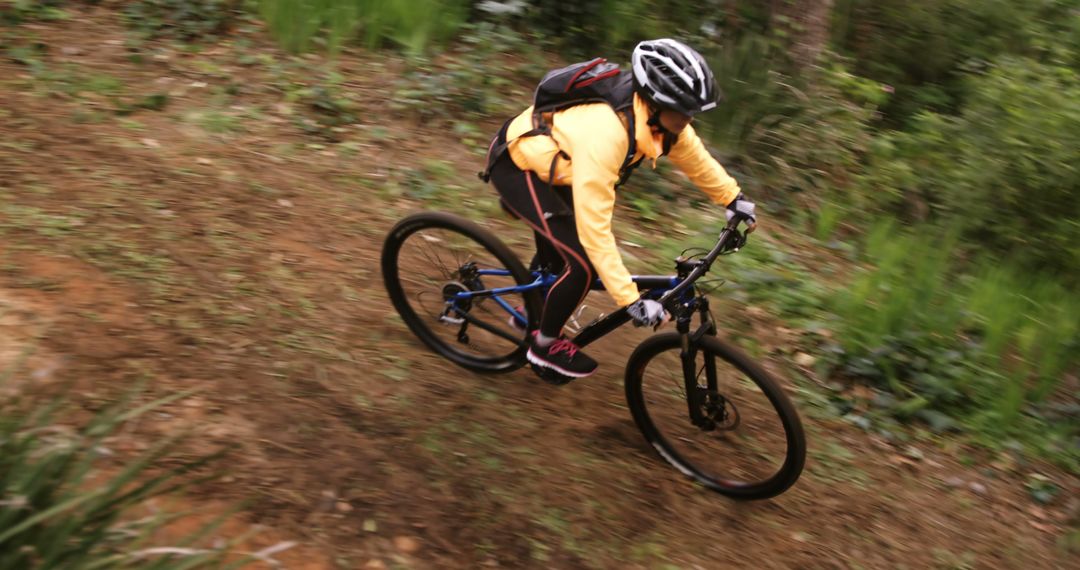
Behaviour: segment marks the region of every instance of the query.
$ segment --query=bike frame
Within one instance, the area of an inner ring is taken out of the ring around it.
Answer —
[[[709,270],[716,258],[723,253],[737,250],[746,242],[746,234],[740,234],[737,227],[741,220],[732,219],[720,234],[714,247],[701,259],[676,258],[677,276],[655,275],[631,276],[644,298],[658,300],[674,318],[676,330],[681,336],[681,357],[689,415],[692,422],[703,429],[715,428],[714,419],[705,416],[704,405],[710,394],[718,394],[715,362],[705,358],[706,385],[699,384],[695,363],[698,340],[705,334],[716,335],[717,329],[709,308],[707,296],[696,294],[693,284]],[[491,297],[524,327],[528,320],[500,296],[537,290],[545,292],[556,282],[557,276],[545,271],[534,271],[532,283],[516,286],[482,290],[457,292],[446,301],[453,307],[477,298]],[[583,327],[572,340],[578,347],[583,347],[605,336],[632,319],[625,306]],[[477,319],[467,311],[455,310],[463,320],[520,345],[523,341],[507,332]],[[511,276],[510,270],[474,268],[475,276]],[[695,312],[699,313],[701,323],[697,330],[690,332],[692,317]],[[590,290],[604,290],[603,284],[597,279]]]

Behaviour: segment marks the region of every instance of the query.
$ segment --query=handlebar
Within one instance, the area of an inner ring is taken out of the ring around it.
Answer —
[[[716,243],[712,249],[677,286],[663,294],[658,301],[667,309],[674,298],[680,298],[683,292],[710,269],[711,265],[719,255],[729,250],[736,250],[745,243],[746,236],[738,231],[738,226],[743,220],[738,216],[729,221],[719,235]]]

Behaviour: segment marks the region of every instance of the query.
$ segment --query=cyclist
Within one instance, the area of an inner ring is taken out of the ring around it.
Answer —
[[[573,379],[593,374],[598,364],[562,335],[564,325],[587,294],[594,279],[598,277],[615,302],[628,310],[636,326],[658,326],[669,318],[659,302],[641,298],[619,254],[611,228],[616,186],[624,173],[620,171],[630,147],[629,135],[632,131],[637,147],[632,165],[648,158],[655,169],[656,159],[665,154],[700,189],[716,203],[726,206],[728,219],[738,214],[747,220],[751,230],[755,227],[754,204],[742,196],[738,184],[705,149],[690,123],[696,114],[716,107],[720,93],[704,57],[688,46],[671,38],[640,42],[632,53],[634,127],[627,124],[628,119],[605,102],[581,104],[556,112],[550,121],[550,135],[518,137],[532,128],[532,107],[506,122],[492,143],[492,149],[510,140],[505,152],[490,164],[490,179],[508,212],[534,229],[537,249],[531,269],[545,267],[561,274],[547,295],[537,331],[531,336],[528,361]]]

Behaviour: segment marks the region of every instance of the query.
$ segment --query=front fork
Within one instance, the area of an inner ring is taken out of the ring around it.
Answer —
[[[708,299],[703,296],[694,300],[696,307],[683,306],[690,310],[680,311],[676,321],[676,328],[681,340],[680,354],[684,379],[684,385],[688,407],[688,413],[692,424],[704,430],[710,430],[716,427],[715,421],[704,413],[709,395],[718,393],[717,373],[715,359],[705,357],[705,385],[700,384],[696,361],[696,357],[699,350],[698,342],[703,335],[715,335],[717,331],[715,323],[709,310]],[[694,310],[699,314],[701,323],[697,330],[692,333],[690,329]]]

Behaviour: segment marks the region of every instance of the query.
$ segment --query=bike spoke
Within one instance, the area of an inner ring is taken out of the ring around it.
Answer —
[[[668,460],[694,465],[696,473],[704,474],[720,488],[720,481],[739,481],[741,485],[753,485],[768,481],[779,473],[788,455],[786,429],[771,401],[758,384],[728,362],[712,353],[703,346],[696,351],[691,388],[697,391],[688,395],[678,337],[672,334],[668,348],[652,356],[640,373],[640,395],[652,429],[659,435]],[[692,395],[694,402],[695,418],[688,417],[687,410]],[[713,380],[709,386],[703,385],[706,374]]]
[[[446,228],[426,228],[408,236],[400,247],[398,280],[417,313],[423,316],[432,335],[448,349],[466,354],[473,358],[499,358],[518,351],[525,339],[525,333],[506,324],[509,314],[489,296],[479,295],[447,302],[447,298],[457,293],[514,286],[515,281],[511,274],[479,276],[471,272],[477,269],[500,269],[504,267],[495,255],[469,237]],[[524,306],[524,296],[520,292],[499,295],[512,306]],[[443,315],[457,322],[448,322]]]

